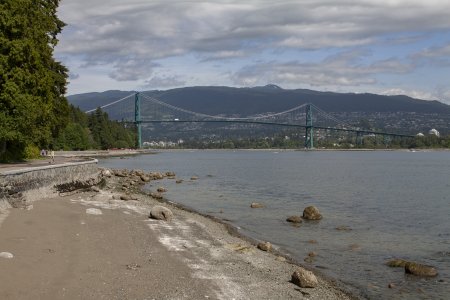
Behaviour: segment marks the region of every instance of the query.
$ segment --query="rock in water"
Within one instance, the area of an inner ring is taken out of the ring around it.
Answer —
[[[313,288],[317,287],[318,283],[318,281],[316,277],[312,272],[305,269],[301,267],[297,267],[299,268],[292,274],[292,278],[291,281],[295,284],[303,288]]]
[[[272,248],[272,246],[270,242],[262,242],[257,245],[258,249],[262,250],[263,251],[270,251]]]
[[[159,187],[158,189],[157,187],[157,192],[161,193],[166,192],[167,192],[167,189],[163,187]]]
[[[286,219],[287,222],[296,223],[302,223],[302,218],[301,216],[297,216],[293,215],[295,216],[291,216]]]
[[[322,218],[322,216],[319,211],[315,206],[309,206],[305,208],[303,212],[303,218],[309,220],[321,220]]]
[[[401,259],[393,259],[386,262],[386,264],[387,266],[392,267],[405,267],[408,262],[408,261]]]
[[[418,276],[427,277],[434,277],[438,275],[437,270],[433,267],[424,265],[413,262],[407,262],[405,266],[405,273],[406,273]]]
[[[251,203],[250,207],[253,208],[263,208],[264,206],[263,204],[255,202]]]
[[[169,222],[172,220],[173,216],[173,214],[171,210],[163,206],[161,206],[157,205],[152,208],[150,212],[150,218],[156,219],[159,220],[163,220]]]

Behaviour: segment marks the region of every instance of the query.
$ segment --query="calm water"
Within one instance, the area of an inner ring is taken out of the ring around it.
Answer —
[[[102,159],[100,165],[113,168],[143,169],[149,171],[175,171],[178,178],[186,179],[184,183],[176,185],[174,180],[165,180],[147,188],[155,190],[160,185],[168,188],[167,198],[206,213],[228,220],[240,228],[241,232],[257,239],[269,241],[301,262],[311,250],[319,254],[311,265],[318,268],[323,272],[357,288],[372,299],[450,299],[450,152],[360,152],[242,151],[198,151],[165,152],[126,159]],[[438,267],[439,277],[430,279],[421,279],[405,275],[403,269],[385,267],[384,262],[391,258],[403,258]],[[287,217],[294,214],[301,215],[304,208],[309,205],[316,205],[325,218],[317,223],[304,223],[299,227],[295,227],[284,221]],[[267,206],[263,209],[249,209],[250,202],[261,202]],[[337,226],[348,226],[352,231],[337,231]],[[386,288],[390,282],[397,284],[395,289]],[[196,182],[188,180],[193,175],[200,177]],[[316,240],[317,244],[310,244],[309,240]]]

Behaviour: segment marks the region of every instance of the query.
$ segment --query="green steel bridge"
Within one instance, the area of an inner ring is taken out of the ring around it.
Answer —
[[[365,135],[377,135],[382,136],[386,139],[395,137],[406,138],[414,138],[415,135],[369,130],[357,128],[337,119],[329,113],[325,112],[313,104],[309,103],[303,104],[282,112],[262,114],[246,117],[233,117],[218,115],[211,115],[195,112],[172,105],[150,96],[143,93],[136,92],[125,97],[107,104],[100,107],[103,110],[120,111],[122,115],[113,114],[113,118],[128,123],[132,123],[136,125],[138,138],[138,147],[142,148],[142,126],[145,124],[180,123],[223,123],[250,124],[274,126],[300,128],[304,131],[304,147],[307,149],[314,149],[314,134],[316,130],[355,133],[359,140]],[[327,120],[335,122],[336,126],[327,126],[318,124],[313,120],[317,120],[319,116]],[[87,110],[86,113],[92,113],[97,109]],[[147,113],[142,115],[143,110]]]

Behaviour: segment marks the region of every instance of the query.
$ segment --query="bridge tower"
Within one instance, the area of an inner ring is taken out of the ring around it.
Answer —
[[[313,149],[314,147],[314,133],[313,122],[312,107],[309,103],[306,107],[306,116],[305,139],[305,143],[304,145],[306,149]]]
[[[137,139],[138,137],[137,145],[138,149],[141,149],[142,147],[142,137],[141,126],[140,107],[140,101],[139,92],[136,92],[135,97],[135,122],[137,129]]]

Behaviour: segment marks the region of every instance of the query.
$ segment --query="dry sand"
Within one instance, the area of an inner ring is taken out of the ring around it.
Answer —
[[[289,281],[296,265],[278,261],[275,255],[258,250],[248,242],[230,235],[224,225],[199,215],[165,204],[175,213],[172,222],[159,221],[148,218],[150,208],[158,202],[144,195],[137,195],[138,201],[124,201],[112,199],[112,193],[107,190],[99,193],[86,192],[63,197],[59,196],[34,202],[32,210],[11,209],[0,227],[0,252],[11,252],[14,258],[0,258],[0,299],[349,299],[349,297],[329,282],[319,278],[320,286],[313,289],[300,288]]]

